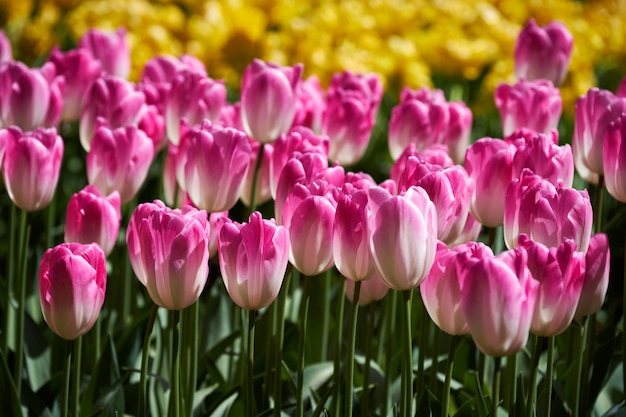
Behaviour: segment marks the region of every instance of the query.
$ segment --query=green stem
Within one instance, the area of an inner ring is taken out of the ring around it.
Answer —
[[[402,392],[403,396],[401,404],[401,411],[400,415],[406,417],[412,417],[412,411],[413,389],[412,385],[413,381],[412,347],[411,320],[411,309],[413,290],[403,290],[404,302],[404,316],[403,355],[403,362],[402,367],[404,378],[402,382]]]
[[[17,333],[15,342],[16,346],[15,354],[16,356],[16,365],[14,371],[14,380],[18,397],[21,397],[22,372],[24,355],[24,338],[25,314],[25,305],[27,281],[28,257],[28,251],[30,235],[30,215],[22,209],[20,214],[19,251],[19,283],[17,323]]]
[[[361,281],[356,281],[354,286],[350,326],[349,341],[347,355],[347,376],[345,396],[346,400],[345,409],[345,416],[352,416],[353,400],[353,391],[354,369],[355,366],[354,361],[354,353],[356,341],[356,332],[359,306],[358,302],[360,294]]]
[[[256,310],[246,310],[248,318],[247,344],[246,349],[247,356],[246,367],[246,372],[247,376],[246,381],[248,417],[254,417],[256,414],[256,402],[253,383],[254,373],[254,357],[256,325],[255,326],[256,318]]]
[[[272,390],[272,385],[274,381],[273,374],[275,368],[273,362],[276,356],[269,353],[275,351],[276,335],[278,325],[277,318],[278,312],[277,314],[278,302],[274,302],[269,305],[265,313],[268,317],[269,326],[270,326],[269,332],[266,332],[265,337],[265,363],[264,367],[265,373],[265,379],[262,384],[263,392],[263,398],[268,399]]]
[[[329,339],[329,334],[328,330],[330,321],[330,308],[329,303],[330,299],[331,283],[333,278],[332,273],[332,269],[327,270],[322,278],[321,284],[322,288],[322,297],[320,301],[319,310],[321,315],[322,329],[321,337],[319,346],[320,354],[320,361],[323,362],[327,360]]]
[[[379,348],[384,347],[384,349],[379,349],[379,362],[384,365],[385,373],[385,384],[383,388],[384,392],[384,408],[380,410],[381,414],[386,415],[391,406],[391,398],[392,370],[392,361],[385,352],[393,352],[395,348],[394,344],[395,340],[393,332],[396,331],[396,316],[398,300],[400,292],[392,290],[390,296],[388,296],[384,307],[386,308],[383,315],[384,325],[384,330],[382,340],[385,342],[379,344]]]
[[[181,369],[181,389],[183,393],[182,397],[186,416],[191,416],[193,411],[193,401],[197,376],[198,335],[198,316],[199,304],[197,300],[188,308],[182,311],[182,315],[181,330],[182,334],[181,361],[182,362]]]
[[[333,396],[331,404],[332,415],[336,416],[340,415],[341,379],[341,364],[342,352],[343,330],[343,319],[345,302],[346,280],[345,278],[341,277],[337,294],[337,307],[336,330],[335,349],[333,365],[333,376],[334,380],[333,389]]]
[[[64,343],[66,353],[64,361],[63,374],[62,378],[63,378],[61,397],[61,417],[67,417],[69,410],[71,372],[72,354],[72,348],[75,341],[72,341]]]
[[[552,387],[553,382],[554,360],[555,336],[550,336],[548,339],[548,354],[546,376],[546,406],[544,416],[549,417],[551,414],[551,409]]]
[[[419,352],[416,389],[418,393],[418,398],[425,385],[424,381],[425,379],[424,375],[425,371],[425,360],[429,354],[428,345],[428,341],[429,337],[431,320],[426,310],[418,291],[418,298],[419,324]]]
[[[590,383],[593,365],[593,357],[595,349],[595,339],[596,313],[589,315],[585,324],[585,351],[583,357],[583,369],[581,379],[582,377],[581,383],[586,387]],[[588,410],[589,394],[589,390],[586,389],[581,391],[581,406],[582,410]]]
[[[598,184],[595,189],[594,202],[595,202],[594,209],[594,229],[596,233],[601,232],[603,224],[603,199],[604,181],[604,177],[600,176]]]
[[[450,388],[454,363],[454,359],[457,347],[460,340],[460,336],[453,335],[450,341],[449,350],[446,365],[446,372],[443,395],[442,402],[442,417],[448,417],[449,404],[450,392]]]
[[[284,323],[286,304],[290,285],[291,275],[293,270],[290,263],[286,277],[278,296],[277,325],[276,341],[274,353],[275,353],[274,363],[275,367],[274,372],[274,417],[281,417],[282,401],[282,360],[284,332]]]
[[[374,301],[369,304],[369,308],[367,314],[367,330],[365,344],[365,360],[363,374],[363,384],[362,403],[361,412],[363,417],[367,417],[369,411],[369,377],[371,365],[372,347],[372,340],[374,336],[374,332],[376,313],[376,308],[377,302]]]
[[[513,354],[507,358],[507,362],[506,375],[507,381],[504,386],[504,407],[508,410],[510,415],[513,415],[516,402],[517,382],[517,354]]]
[[[258,185],[258,180],[262,163],[263,156],[264,152],[265,143],[260,143],[259,150],[257,154],[257,158],[255,164],[253,179],[252,188],[251,186],[250,206],[249,210],[252,214],[256,209],[256,197]]]
[[[499,357],[494,359],[493,384],[492,389],[493,398],[492,399],[492,411],[491,416],[497,417],[498,413],[498,409],[500,401],[500,392],[501,370],[501,358]]]
[[[536,402],[537,396],[537,380],[539,363],[541,352],[541,345],[539,342],[539,338],[535,334],[531,334],[532,353],[531,364],[531,376],[529,388],[529,396],[527,412],[528,417],[533,417],[535,413]]]
[[[430,326],[434,331],[434,338],[433,347],[431,351],[432,362],[429,374],[430,375],[429,384],[430,388],[432,392],[436,392],[437,388],[438,380],[437,374],[438,376],[439,361],[438,359],[440,346],[440,342],[442,330],[436,326]]]
[[[81,381],[81,373],[82,351],[82,335],[73,342],[73,358],[72,375],[71,400],[72,412],[69,414],[73,417],[79,417],[79,405]]]
[[[4,323],[2,334],[2,351],[5,358],[8,357],[8,352],[9,338],[8,331],[11,321],[12,301],[15,295],[14,293],[15,273],[15,262],[16,258],[15,253],[15,245],[9,243],[8,248],[7,283],[6,303],[3,307]],[[15,224],[17,221],[17,207],[13,204],[11,204],[10,212],[9,233],[9,242],[16,242],[15,231],[16,229]]]
[[[298,351],[298,362],[297,385],[297,390],[296,394],[297,398],[296,417],[303,417],[304,413],[303,393],[303,381],[305,361],[305,349],[306,333],[309,304],[309,276],[304,276],[304,284],[302,298],[300,308],[300,329]]]
[[[179,349],[180,329],[180,310],[175,310],[170,313],[173,315],[173,339],[172,350],[171,373],[171,388],[169,410],[172,417],[180,417],[180,377],[179,373],[180,361]]]
[[[142,351],[142,355],[140,379],[139,392],[138,417],[145,417],[146,413],[147,387],[147,377],[149,358],[151,335],[158,312],[159,305],[153,304],[145,332]]]
[[[579,415],[582,374],[584,350],[584,343],[583,345],[585,326],[581,326],[575,334],[574,346],[576,350],[575,361],[576,359],[576,372],[574,377],[573,386],[574,388],[572,404],[573,409],[572,414],[573,417],[578,417]]]

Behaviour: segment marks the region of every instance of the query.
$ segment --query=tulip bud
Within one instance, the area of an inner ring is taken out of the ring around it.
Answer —
[[[249,136],[260,143],[269,143],[274,141],[282,134],[289,130],[293,122],[296,110],[297,92],[301,77],[303,66],[299,64],[292,67],[285,67],[255,59],[246,69],[243,76],[241,91],[241,115],[243,127]]]
[[[603,152],[603,162],[605,185],[610,195],[622,202],[626,202],[626,113],[610,124],[604,137]]]
[[[532,129],[539,133],[546,133],[557,127],[562,109],[562,101],[559,90],[548,80],[528,81],[521,79],[515,85],[501,84],[495,89],[495,102],[500,114],[504,136],[508,136],[516,130],[524,128]]]
[[[120,197],[118,192],[114,191],[106,198],[95,186],[89,185],[71,197],[66,210],[65,235],[65,242],[98,243],[108,257],[116,244],[121,220],[120,205]]]
[[[324,92],[321,87],[318,79],[314,74],[307,79],[301,82],[296,92],[296,109],[292,127],[300,126],[308,128],[314,132],[320,134],[322,126],[322,119],[327,106]]]
[[[579,302],[575,313],[575,317],[578,321],[584,317],[596,313],[602,306],[608,289],[610,269],[610,249],[607,235],[602,233],[596,233],[591,238],[585,260],[586,266],[584,281]]]
[[[240,307],[250,310],[257,310],[265,307],[272,303],[278,294],[282,284],[286,270],[289,256],[289,239],[286,229],[282,226],[276,226],[275,221],[262,219],[260,212],[254,212],[249,219],[249,223],[240,224],[224,218],[219,234],[218,243],[218,251],[221,271],[224,284],[232,300]]]
[[[78,48],[87,50],[93,57],[100,61],[103,71],[109,74],[126,79],[130,73],[130,49],[126,37],[126,29],[121,28],[114,32],[106,32],[95,29],[88,30],[78,42]]]
[[[48,325],[57,335],[67,340],[73,340],[88,332],[94,326],[104,302],[107,281],[105,256],[101,248],[96,244],[64,243],[45,251],[41,261],[39,271],[39,290],[41,307],[44,319]]]
[[[11,127],[7,129],[0,130],[0,143],[5,142],[5,147],[2,173],[7,191],[14,204],[26,211],[30,212],[42,209],[50,203],[58,183],[64,148],[63,140],[57,133],[56,129],[52,128],[48,129],[40,128],[30,132],[22,132],[18,127]]]
[[[135,195],[147,177],[154,154],[154,145],[151,139],[147,137],[145,133],[134,126],[123,128],[111,129],[102,125],[95,133],[90,150],[87,155],[87,174],[89,183],[96,186],[103,194],[107,195],[115,191],[119,192],[122,203],[130,201]]]
[[[182,209],[170,209],[158,200],[152,203],[140,204],[133,213],[127,231],[126,240],[132,267],[139,281],[144,285],[155,304],[169,310],[181,310],[193,304],[199,297],[206,283],[208,275],[208,247],[209,235],[207,213],[187,205]]]
[[[554,21],[543,27],[537,25],[534,19],[530,19],[526,24],[518,36],[515,47],[515,73],[518,79],[525,79],[531,81],[541,79],[547,79],[557,86],[561,85],[566,75],[573,47],[573,36],[562,23]]]

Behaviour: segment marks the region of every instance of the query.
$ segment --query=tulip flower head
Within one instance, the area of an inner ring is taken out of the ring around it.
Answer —
[[[66,210],[65,235],[65,242],[98,243],[108,257],[117,241],[121,218],[120,207],[120,194],[114,190],[110,195],[104,196],[95,186],[89,185],[71,197]]]
[[[107,281],[105,256],[102,250],[97,244],[64,243],[45,251],[41,261],[39,271],[39,291],[41,307],[44,319],[48,325],[57,335],[67,340],[73,340],[88,332],[92,328],[96,321],[104,302]]]
[[[381,301],[389,291],[389,287],[382,281],[378,275],[374,274],[371,278],[361,282],[361,284],[358,302],[360,306],[367,305],[373,302]],[[345,292],[346,296],[351,303],[353,302],[355,281],[351,279],[346,279],[346,288]]]
[[[573,45],[573,36],[562,23],[554,21],[543,27],[538,26],[534,19],[530,19],[526,24],[518,36],[515,47],[515,72],[518,79],[534,80],[545,79],[550,81],[557,86],[561,85],[567,72]]]
[[[12,48],[11,44],[4,31],[0,31],[0,64],[14,60],[13,59]]]
[[[249,222],[240,224],[223,217],[218,239],[218,252],[221,271],[225,286],[232,300],[242,308],[250,310],[258,310],[271,304],[278,294],[281,287],[286,270],[289,257],[289,240],[286,229],[282,226],[276,226],[275,221],[263,219],[259,212],[255,212],[249,217]]]
[[[298,126],[306,127],[319,134],[322,126],[322,119],[327,106],[326,101],[325,94],[320,85],[318,78],[314,74],[307,79],[301,82],[296,92],[296,109],[294,118],[292,128]]]
[[[5,186],[12,201],[23,210],[30,212],[40,210],[49,204],[57,187],[64,149],[63,139],[57,134],[56,128],[45,129],[39,128],[30,132],[22,132],[18,127],[12,127],[0,130],[0,143],[5,143],[2,171]]]
[[[282,134],[288,131],[292,124],[295,117],[298,87],[300,83],[303,66],[299,64],[292,67],[281,66],[256,59],[246,68],[243,76],[241,90],[241,118],[244,129],[249,136],[260,143],[269,143],[274,141]]]
[[[126,34],[126,29],[121,28],[114,32],[101,31],[97,29],[91,29],[86,32],[78,42],[78,48],[86,50],[95,58],[100,61],[103,71],[112,75],[123,78],[129,78],[131,64],[130,59],[130,48],[127,41]]]
[[[205,285],[208,277],[208,261],[209,225],[207,215],[205,211],[186,206],[181,209],[170,209],[158,200],[152,203],[141,203],[133,213],[127,230],[126,241],[128,247],[131,264],[138,279],[146,288],[151,298],[158,306],[171,310],[181,310],[191,305],[197,300]]]
[[[610,124],[604,137],[603,150],[603,157],[604,179],[607,190],[611,196],[622,202],[626,202],[626,114],[622,114],[622,116]]]
[[[596,313],[602,306],[608,289],[610,268],[610,249],[607,235],[602,233],[597,233],[591,237],[588,250],[585,259],[586,268],[584,280],[580,298],[575,314],[575,318],[579,321],[583,317]]]

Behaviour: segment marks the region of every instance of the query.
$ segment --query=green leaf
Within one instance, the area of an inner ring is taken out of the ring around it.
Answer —
[[[9,410],[9,415],[16,417],[22,417],[22,412],[20,402],[13,380],[5,359],[3,354],[0,350],[0,392],[2,393],[3,401],[2,410]]]
[[[51,377],[50,370],[50,362],[51,358],[50,345],[46,339],[41,329],[32,319],[27,313],[25,316],[25,342],[24,347],[25,357],[25,361],[28,373],[28,380],[33,391],[36,392],[43,386],[49,382]]]

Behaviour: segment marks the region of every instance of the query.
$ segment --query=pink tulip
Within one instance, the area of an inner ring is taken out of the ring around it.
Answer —
[[[562,23],[554,21],[543,27],[537,25],[534,19],[530,19],[526,24],[518,36],[515,47],[515,72],[518,79],[526,79],[530,81],[540,79],[550,80],[556,86],[561,85],[567,73],[573,45],[573,36]]]
[[[78,48],[87,50],[95,58],[102,64],[102,70],[107,73],[122,78],[128,78],[131,66],[130,59],[130,49],[126,37],[126,29],[121,28],[114,32],[107,32],[96,29],[91,29],[86,32],[78,42]]]
[[[426,310],[437,326],[450,335],[460,335],[469,333],[469,327],[462,307],[463,277],[457,273],[457,263],[460,255],[466,255],[474,259],[479,260],[488,256],[493,257],[492,249],[481,243],[472,242],[449,249],[444,243],[438,242],[434,264],[427,277],[420,285],[420,290]]]
[[[463,230],[468,216],[474,186],[464,168],[458,165],[444,168],[438,165],[432,165],[421,161],[415,157],[409,157],[406,162],[405,170],[397,180],[398,192],[405,191],[412,186],[417,186],[422,188],[428,193],[429,197],[436,207],[437,217],[437,238],[446,243],[454,241]]]
[[[624,77],[623,77],[616,91],[615,95],[622,98],[626,98],[626,76]]]
[[[140,204],[133,213],[127,231],[126,240],[132,267],[139,281],[144,285],[155,304],[169,310],[181,310],[193,304],[199,297],[206,283],[208,275],[208,257],[209,226],[206,212],[186,205],[183,209],[170,209],[158,200],[153,203]]]
[[[188,126],[201,125],[204,119],[217,122],[222,108],[226,102],[226,90],[223,81],[216,81],[194,70],[181,70],[172,78],[170,91],[167,96],[165,107],[165,121],[167,134],[171,142],[177,145],[180,141],[180,123],[183,118]]]
[[[319,153],[315,152],[302,153],[295,153],[293,157],[289,159],[281,171],[277,184],[277,188],[275,200],[275,213],[277,224],[283,224],[282,217],[283,206],[288,195],[296,184],[301,183],[308,183],[312,181],[321,173],[328,168],[328,161],[326,157]]]
[[[586,266],[586,270],[581,294],[575,314],[575,318],[579,321],[583,317],[596,313],[602,306],[608,289],[610,269],[610,249],[607,235],[603,233],[596,233],[591,238],[585,260]]]
[[[296,109],[292,129],[297,126],[306,127],[317,133],[321,133],[323,115],[326,109],[326,103],[325,94],[320,85],[318,78],[314,74],[307,79],[301,82],[296,92]]]
[[[259,212],[254,212],[249,219],[249,223],[237,223],[226,219],[221,227],[218,240],[218,249],[220,268],[225,286],[232,300],[242,308],[250,310],[257,310],[265,307],[272,303],[278,294],[282,284],[286,270],[289,256],[289,239],[286,229],[282,226],[276,226],[275,220],[264,220]]]
[[[101,248],[96,244],[64,243],[45,251],[41,261],[39,271],[39,291],[41,307],[44,319],[50,328],[60,337],[67,340],[73,340],[88,332],[94,326],[104,302],[107,281],[105,256]]]
[[[344,185],[342,194],[338,200],[334,221],[333,244],[333,256],[335,265],[341,274],[350,280],[357,281],[365,281],[376,275],[376,269],[369,249],[368,204],[368,193],[366,189],[356,189],[349,183]]]
[[[287,196],[282,207],[282,223],[288,231],[290,244],[290,253],[289,260],[296,269],[305,275],[312,276],[322,273],[334,265],[333,250],[333,233],[336,210],[338,189],[335,185],[328,182],[322,178],[318,178],[309,183],[296,183]]]
[[[288,132],[280,136],[273,144],[273,150],[269,165],[270,174],[270,188],[273,198],[276,198],[276,192],[282,169],[286,165],[288,160],[296,153],[316,152],[328,159],[329,143],[329,138],[326,136],[318,135],[308,128],[301,126],[297,126]]]
[[[557,247],[549,247],[533,241],[524,234],[519,237],[519,246],[525,249],[528,254],[528,267],[533,277],[539,284],[534,312],[530,331],[539,336],[555,336],[565,331],[573,320],[582,290],[585,273],[585,255],[581,252],[576,252],[576,244],[571,240],[566,240]]]
[[[302,63],[291,67],[285,67],[255,59],[246,69],[243,76],[241,90],[241,117],[243,126],[248,136],[261,143],[269,143],[274,141],[282,134],[288,131],[292,124],[295,116],[298,86],[301,81]]]
[[[11,61],[0,66],[0,121],[6,127],[13,125],[17,126],[26,131],[34,130],[39,127],[55,127],[58,121],[63,103],[62,92],[65,81],[63,77],[57,77],[54,65],[49,63],[38,69],[32,69],[17,61]]]
[[[533,279],[527,265],[527,253],[523,250],[517,249],[503,252],[495,257],[486,256],[480,259],[471,258],[467,254],[458,258],[458,274],[463,282],[462,293],[462,307],[474,342],[483,353],[493,357],[507,356],[523,349],[526,344],[535,306],[539,282]]]
[[[626,202],[626,114],[623,115],[609,125],[604,136],[603,153],[603,161],[605,185],[610,195],[622,202]]]
[[[165,134],[165,119],[159,111],[156,105],[151,104],[144,106],[144,107],[137,125],[139,129],[143,131],[153,142],[155,150],[156,154],[167,145],[167,138]]]
[[[83,106],[80,118],[79,130],[80,140],[84,150],[89,152],[94,134],[99,126],[106,126],[112,129],[138,124],[144,111],[145,99],[143,93],[136,91],[134,85],[122,78],[106,75],[95,80],[87,91],[83,102]]]
[[[209,258],[214,258],[218,253],[218,238],[221,226],[228,217],[228,211],[224,211],[220,212],[214,212],[209,214],[209,225],[210,231],[208,247],[209,254]]]
[[[507,247],[512,248],[516,247],[518,239],[521,234],[527,234],[532,240],[550,247],[558,247],[567,239],[573,240],[578,251],[585,253],[588,249],[593,217],[591,203],[586,190],[580,191],[569,187],[555,186],[551,183],[534,174],[529,170],[524,170],[519,179],[512,182],[506,193],[506,205],[504,215],[504,236]]]
[[[562,109],[562,101],[559,91],[551,82],[546,80],[528,81],[521,79],[515,85],[501,84],[495,89],[495,102],[500,114],[504,137],[516,130],[524,128],[532,129],[539,133],[546,133],[557,127]]]
[[[381,278],[390,288],[398,290],[409,290],[418,287],[429,273],[434,261],[437,243],[437,216],[435,207],[424,190],[418,187],[411,187],[397,196],[393,196],[386,190],[380,187],[371,187],[369,191],[370,211],[370,248],[378,272]]]
[[[376,121],[376,116],[382,97],[382,85],[378,76],[374,74],[354,74],[347,71],[333,75],[327,95],[327,105],[322,122],[322,132],[330,137],[329,157],[331,161],[337,161],[343,165],[352,165],[359,161],[365,152],[370,139],[371,131]]]
[[[9,40],[4,32],[0,30],[0,64],[12,61],[13,59],[12,48],[11,44]]]
[[[5,142],[5,147],[2,171],[5,185],[9,196],[16,206],[26,211],[30,212],[42,209],[50,203],[58,183],[64,148],[64,144],[62,139],[54,128],[47,129],[39,128],[30,132],[22,132],[18,127],[11,127],[7,129],[0,130],[0,142]]]
[[[513,161],[513,177],[518,178],[524,168],[528,168],[536,174],[546,179],[555,185],[560,183],[564,186],[571,187],[573,183],[574,173],[574,163],[572,149],[568,144],[559,147],[554,141],[555,136],[558,144],[558,134],[555,129],[551,135],[546,135],[539,133],[528,135],[514,136],[517,131],[505,138],[505,140],[515,145],[517,149]]]
[[[465,159],[465,167],[475,186],[470,207],[472,215],[482,224],[489,227],[495,227],[503,223],[506,191],[513,178],[513,161],[516,150],[515,146],[499,139],[483,138],[471,145],[468,149]]]
[[[448,149],[446,145],[440,144],[434,144],[419,152],[415,143],[412,143],[407,146],[398,159],[396,159],[391,168],[389,177],[397,183],[400,182],[401,178],[404,174],[407,167],[407,163],[410,158],[415,158],[420,162],[432,165],[437,165],[443,168],[449,167],[454,165],[454,163],[448,154]]]
[[[122,203],[126,203],[134,197],[146,178],[154,155],[154,145],[151,139],[147,137],[145,133],[134,126],[113,129],[103,126],[96,131],[91,144],[91,148],[87,155],[87,174],[89,183],[96,186],[103,194],[107,195],[115,191],[119,192]]]
[[[448,246],[452,248],[453,247],[462,244],[471,243],[469,242],[477,241],[482,231],[482,224],[476,220],[470,211],[468,215],[463,229],[455,239],[447,243]]]
[[[70,198],[66,212],[65,233],[64,242],[97,243],[102,248],[106,256],[110,254],[116,244],[121,220],[119,192],[115,191],[105,197],[95,186],[89,185]]]
[[[362,306],[382,300],[388,292],[389,288],[380,278],[376,273],[370,278],[361,282],[358,304]],[[346,279],[346,288],[345,292],[346,296],[351,303],[353,302],[355,281],[350,279]]]
[[[63,53],[57,46],[52,51],[50,55],[49,61],[55,66],[57,74],[63,76],[65,80],[63,91],[63,108],[61,114],[61,121],[74,121],[80,118],[84,98],[88,89],[91,85],[100,75],[102,71],[100,62],[96,59],[87,51],[83,49],[74,49]]]
[[[586,95],[579,98],[576,103],[574,125],[574,133],[572,139],[572,144],[576,169],[586,181],[597,183],[599,175],[604,175],[603,160],[603,148],[605,133],[610,123],[614,121],[626,112],[626,98],[620,98],[614,95],[610,91],[593,88],[588,91]]]
[[[179,184],[188,194],[194,205],[208,212],[217,212],[227,210],[233,207],[239,198],[250,163],[251,157],[251,150],[246,136],[243,132],[230,128],[225,128],[205,120],[201,127],[192,129],[181,145],[183,149],[182,158],[180,152],[178,165],[184,175],[184,182]]]
[[[459,164],[463,162],[466,151],[469,145],[470,136],[473,120],[473,115],[471,111],[464,102],[460,101],[448,102],[449,122],[445,135],[444,142],[449,150],[448,152],[455,163]]]

